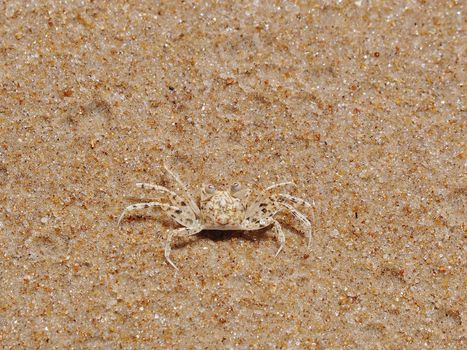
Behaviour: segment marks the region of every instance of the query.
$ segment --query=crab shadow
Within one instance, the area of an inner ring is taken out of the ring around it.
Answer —
[[[268,227],[263,229],[254,231],[230,230],[232,231],[214,230],[204,230],[200,232],[195,235],[188,237],[179,237],[175,238],[172,244],[172,249],[180,249],[187,246],[194,244],[201,240],[206,239],[215,242],[227,241],[232,239],[236,239],[244,241],[252,242],[273,239],[268,233]]]
[[[173,250],[178,249],[195,244],[199,241],[205,239],[215,242],[227,241],[233,239],[250,242],[259,242],[271,240],[277,242],[273,226],[271,225],[261,229],[252,231],[240,230],[204,230],[194,235],[186,237],[174,237],[171,246]],[[149,222],[153,220],[158,220],[163,228],[162,235],[162,240],[165,241],[165,232],[175,229],[177,228],[173,226],[173,222],[169,218],[159,217],[150,214],[142,215],[133,215],[129,216],[124,220],[135,223],[142,223]],[[292,225],[282,222],[281,225],[286,237],[286,241],[291,235],[305,238],[302,231],[295,225]]]
[[[230,231],[218,230],[204,230],[195,235],[188,237],[177,237],[172,244],[172,249],[179,249],[196,243],[201,239],[206,239],[215,242],[227,241],[233,239],[249,242],[259,242],[271,240],[277,242],[272,225],[258,230],[250,231],[234,230]],[[282,228],[288,232],[299,235],[301,234],[297,229],[292,226],[282,224]]]

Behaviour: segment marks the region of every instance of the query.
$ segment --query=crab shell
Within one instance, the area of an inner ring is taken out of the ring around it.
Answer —
[[[205,229],[216,230],[237,230],[241,229],[241,225],[245,218],[247,206],[242,202],[245,196],[243,192],[236,189],[240,187],[238,184],[234,184],[229,191],[215,190],[212,185],[203,186],[201,193],[200,209],[201,215],[201,221],[203,222]]]

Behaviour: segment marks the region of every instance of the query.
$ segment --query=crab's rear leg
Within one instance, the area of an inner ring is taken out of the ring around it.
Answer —
[[[256,202],[248,208],[246,217],[243,224],[245,230],[253,230],[262,228],[267,226],[273,224],[280,243],[282,244],[281,237],[281,231],[280,227],[273,218],[279,211],[287,210],[293,214],[293,216],[299,220],[305,230],[305,236],[308,241],[307,248],[310,250],[312,238],[312,225],[306,216],[291,205],[285,202],[278,196],[272,196],[264,201]],[[282,250],[282,245],[276,254],[276,255]],[[297,199],[296,197],[292,197]]]
[[[168,263],[177,270],[178,270],[178,268],[173,262],[170,258],[171,246],[171,244],[173,237],[178,237],[182,236],[185,237],[197,234],[198,233],[202,230],[202,226],[197,226],[199,227],[195,227],[191,228],[185,227],[173,230],[170,231],[167,238],[164,249],[164,255]]]

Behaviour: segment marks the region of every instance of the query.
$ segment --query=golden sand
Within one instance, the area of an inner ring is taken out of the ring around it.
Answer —
[[[465,344],[465,83],[465,11],[461,1],[332,1],[310,2],[248,1],[235,3],[169,1],[159,6],[153,1],[11,1],[0,3],[0,348],[11,349],[461,349]],[[278,181],[292,180],[299,185],[293,194],[315,202],[318,208],[312,252],[306,250],[306,241],[298,222],[290,215],[278,216],[286,234],[286,248],[274,259],[278,244],[271,228],[258,232],[204,233],[174,242],[172,257],[181,270],[177,272],[164,260],[163,247],[168,230],[177,226],[159,211],[138,212],[123,221],[120,229],[115,222],[125,206],[155,194],[135,188],[136,181],[173,186],[162,173],[162,160],[168,161],[195,195],[203,182],[225,187],[237,180],[259,190]]]

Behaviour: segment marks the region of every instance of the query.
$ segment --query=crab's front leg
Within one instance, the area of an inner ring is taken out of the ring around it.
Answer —
[[[312,225],[306,216],[288,203],[285,201],[287,200],[307,206],[307,207],[312,205],[300,198],[291,196],[289,195],[282,194],[278,195],[273,195],[267,198],[261,198],[260,201],[253,203],[247,210],[243,225],[245,230],[253,230],[262,228],[272,224],[274,224],[274,228],[279,241],[281,245],[276,255],[282,250],[285,240],[282,230],[278,222],[273,218],[278,212],[286,210],[292,213],[295,218],[299,220],[305,230],[305,235],[308,241],[307,249],[310,249],[312,240]]]
[[[178,214],[182,210],[177,207],[169,205],[165,203],[157,202],[147,202],[143,203],[137,203],[126,207],[121,214],[118,219],[117,225],[118,224],[119,226],[121,222],[127,212],[135,210],[146,209],[152,207],[159,207],[163,210],[167,212],[172,216],[174,216]]]
[[[290,211],[294,216],[296,218],[299,220],[305,229],[305,237],[306,237],[308,241],[307,246],[308,249],[310,249],[312,241],[312,225],[306,216],[302,213],[289,204],[287,203],[280,202],[279,205],[283,206],[286,210]]]
[[[275,255],[276,256],[280,253],[283,248],[285,244],[285,236],[280,225],[278,221],[274,220],[274,229],[278,240],[280,245]]]
[[[186,199],[174,192],[162,186],[158,185],[151,184],[145,183],[137,183],[136,186],[140,188],[145,189],[153,190],[159,192],[168,194],[168,198],[172,205],[175,206],[181,210],[179,214],[181,221],[175,220],[185,226],[192,226],[196,221],[196,211],[198,207],[193,207],[189,200]]]
[[[119,218],[117,223],[119,225],[127,212],[136,210],[145,209],[152,207],[159,207],[165,212],[175,221],[181,225],[187,227],[195,227],[199,224],[197,218],[189,207],[181,208],[164,203],[153,201],[154,202],[139,203],[133,204],[125,208]]]
[[[296,204],[302,205],[308,208],[316,208],[304,199],[286,194],[280,194],[276,195],[273,195],[269,198],[276,203],[284,209],[292,213],[294,217],[300,221],[302,225],[305,229],[305,235],[308,241],[307,248],[310,249],[312,240],[313,232],[312,233],[313,228],[311,223],[306,216],[294,207],[286,202],[288,201],[292,202]],[[311,211],[312,215],[312,219],[313,223],[315,222],[314,211]]]
[[[168,167],[164,161],[163,165],[165,170],[175,181],[183,191],[186,197],[189,202],[190,206],[195,214],[198,215],[200,214],[200,210],[193,198],[192,194],[190,192],[187,188],[185,184],[180,180],[179,176]]]
[[[185,227],[173,230],[169,232],[165,245],[164,250],[164,255],[168,263],[177,270],[178,270],[178,268],[173,262],[170,258],[171,246],[171,244],[173,237],[185,237],[197,234],[198,233],[203,229],[201,225],[191,228]]]
[[[173,237],[180,236],[190,236],[199,233],[203,228],[203,227],[189,207],[182,209],[165,203],[157,202],[149,202],[145,203],[139,203],[133,204],[125,208],[118,220],[119,225],[127,212],[135,210],[144,209],[152,207],[159,207],[166,212],[177,222],[185,227],[170,231],[165,244],[164,253],[165,257],[169,264],[178,269],[170,258],[171,244]]]
[[[302,205],[308,208],[311,208],[315,206],[311,204],[305,200],[301,198],[287,194],[280,193],[282,194],[278,194],[279,199],[277,199],[277,196],[272,198],[276,198],[275,200],[281,201],[288,200],[296,204]]]
[[[268,218],[262,218],[257,221],[245,221],[242,225],[242,229],[247,231],[258,230],[273,224],[274,232],[279,243],[279,247],[275,255],[276,257],[280,253],[285,245],[285,236],[280,223],[276,220],[266,217]]]
[[[136,183],[136,187],[143,189],[147,189],[159,192],[168,194],[169,199],[172,205],[178,206],[179,208],[188,207],[195,213],[199,210],[197,206],[193,206],[192,203],[175,192],[170,190],[166,187],[154,184],[146,183]]]
[[[274,231],[279,242],[279,247],[275,255],[276,256],[280,253],[283,248],[285,244],[285,236],[280,225],[278,221],[273,218],[276,213],[281,209],[278,204],[268,199],[268,200],[257,202],[248,208],[244,221],[242,223],[242,229],[247,230],[257,230],[268,226],[272,224],[274,225]]]

